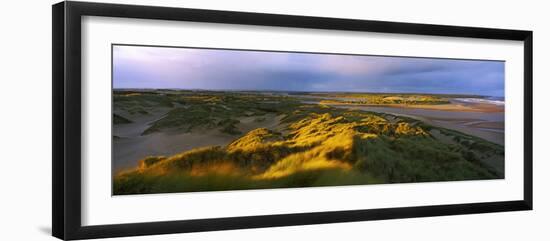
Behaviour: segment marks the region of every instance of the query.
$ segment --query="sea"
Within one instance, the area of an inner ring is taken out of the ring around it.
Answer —
[[[478,98],[455,98],[456,101],[471,103],[482,103],[498,105],[504,105],[505,103],[505,99],[506,98],[502,97],[488,96],[490,97]]]

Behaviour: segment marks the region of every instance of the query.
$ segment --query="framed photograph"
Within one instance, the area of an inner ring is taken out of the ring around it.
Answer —
[[[528,31],[238,12],[78,2],[68,1],[53,5],[53,236],[63,239],[79,239],[281,226],[525,210],[532,210],[532,32]]]

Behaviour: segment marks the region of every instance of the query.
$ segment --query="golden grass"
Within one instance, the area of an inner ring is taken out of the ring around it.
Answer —
[[[198,148],[169,157],[149,157],[141,160],[137,171],[154,175],[165,175],[171,172],[187,172],[192,176],[203,176],[208,174],[235,175],[249,176],[254,179],[272,179],[292,175],[298,172],[314,170],[337,169],[348,172],[353,166],[353,147],[355,138],[363,139],[376,138],[378,134],[358,132],[357,128],[366,125],[389,125],[387,121],[381,117],[370,115],[362,115],[359,122],[351,122],[342,116],[334,117],[328,113],[324,114],[312,114],[308,117],[289,125],[290,132],[286,138],[279,133],[263,128],[254,129],[231,143],[226,148],[214,147],[208,147]],[[244,171],[236,163],[235,159],[239,159],[243,155],[248,156],[248,159],[259,159],[266,158],[259,153],[271,152],[269,154],[276,154],[276,150],[281,147],[302,150],[285,155],[275,155],[280,158],[262,168],[257,165],[249,165],[244,168],[250,171]],[[399,123],[395,132],[402,135],[413,135],[426,134],[422,129],[409,126],[405,123]],[[376,127],[377,132],[385,131]],[[206,152],[210,156],[203,156]],[[212,154],[219,151],[218,155]]]
[[[129,93],[127,94],[122,94],[122,96],[130,97],[133,96],[141,96],[141,93]]]
[[[208,147],[198,148],[168,157],[148,157],[140,161],[136,169],[118,174],[115,178],[115,183],[122,192],[127,193],[143,192],[144,185],[164,185],[165,190],[218,190],[264,187],[306,186],[318,183],[375,183],[397,181],[429,180],[433,179],[486,177],[490,174],[461,158],[462,154],[450,151],[449,147],[435,141],[424,129],[412,122],[397,121],[393,123],[375,114],[363,112],[345,112],[338,115],[327,113],[311,113],[302,118],[288,124],[288,131],[286,135],[264,128],[254,129],[224,147]],[[418,158],[427,158],[431,161],[418,161]],[[168,178],[164,181],[159,181],[155,178]],[[330,177],[342,179],[330,181]],[[441,167],[433,165],[441,162]],[[179,183],[181,179],[188,183]],[[451,163],[447,170],[446,163]],[[452,172],[453,176],[444,173]]]
[[[299,172],[317,170],[338,169],[343,171],[347,171],[351,170],[352,166],[348,163],[343,162],[335,160],[329,160],[325,158],[321,157],[314,157],[305,161],[295,161],[298,160],[304,160],[304,158],[308,158],[308,153],[300,153],[291,156],[280,161],[270,168],[265,172],[252,178],[257,179],[270,179],[279,178],[287,176],[292,175]]]
[[[223,163],[219,163],[212,165],[197,165],[193,166],[189,171],[189,175],[198,177],[203,176],[214,174],[214,175],[233,176],[238,176],[242,175],[241,171],[234,163],[228,162],[221,162]]]

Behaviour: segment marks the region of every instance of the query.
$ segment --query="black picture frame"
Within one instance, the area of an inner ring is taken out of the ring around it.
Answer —
[[[344,222],[421,217],[495,212],[527,210],[532,210],[533,205],[532,178],[532,133],[533,101],[532,94],[533,31],[435,25],[299,16],[177,8],[80,2],[61,2],[52,6],[53,42],[52,46],[53,112],[52,141],[53,145],[52,156],[53,191],[52,198],[52,235],[61,239],[80,239],[206,231]],[[82,16],[96,16],[185,21],[302,28],[358,31],[435,36],[466,37],[471,38],[524,41],[524,190],[523,199],[508,201],[410,207],[289,214],[154,222],[141,222],[136,219],[136,223],[92,226],[82,226],[81,221],[81,88],[81,20]]]

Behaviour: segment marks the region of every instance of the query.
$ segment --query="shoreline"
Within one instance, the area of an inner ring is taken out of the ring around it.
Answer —
[[[321,102],[319,104],[334,106],[345,106],[368,107],[378,107],[410,109],[418,109],[433,110],[455,112],[472,112],[491,113],[495,113],[504,112],[504,108],[498,105],[478,103],[464,104],[452,103],[448,104],[418,105],[396,104],[370,104],[348,103],[336,103],[338,102],[331,103]]]
[[[482,108],[475,106],[478,111],[453,110],[448,108],[444,109],[426,108],[408,108],[403,105],[399,107],[392,106],[370,105],[328,105],[338,108],[343,108],[367,111],[407,117],[419,120],[427,124],[457,131],[470,135],[478,137],[499,145],[504,145],[504,111],[491,111],[495,108],[488,108],[489,112],[484,109],[486,104],[482,104]]]

